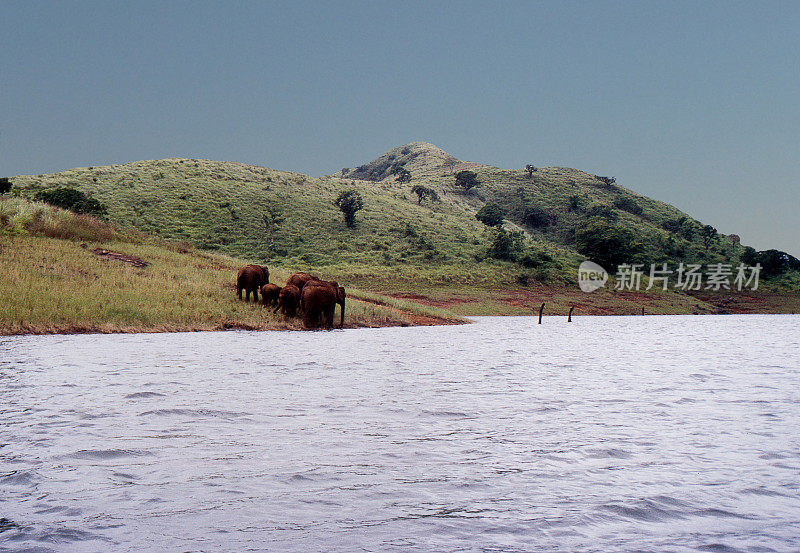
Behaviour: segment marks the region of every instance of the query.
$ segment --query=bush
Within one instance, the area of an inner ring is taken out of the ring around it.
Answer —
[[[716,241],[718,238],[718,234],[717,229],[710,225],[704,225],[700,230],[700,234],[704,244],[705,248],[709,248],[712,241]]]
[[[553,265],[555,260],[550,255],[543,251],[534,250],[530,250],[518,261],[521,265],[527,268],[532,268]]]
[[[97,216],[105,216],[107,213],[107,208],[98,201],[88,197],[83,193],[75,189],[63,187],[50,190],[39,191],[35,194],[34,199],[54,206],[64,208],[79,214],[89,214]]]
[[[522,217],[523,223],[534,228],[546,228],[550,225],[551,217],[549,213],[542,208],[534,206],[529,206],[524,209]]]
[[[613,222],[617,221],[618,217],[618,214],[614,212],[610,205],[603,204],[594,204],[587,210],[586,215],[589,217],[594,217],[604,219]]]
[[[584,198],[581,196],[576,194],[569,196],[567,204],[567,212],[582,212],[585,210],[584,203]]]
[[[350,189],[341,192],[335,201],[335,205],[339,207],[343,214],[345,219],[346,226],[351,228],[355,226],[355,213],[363,208],[363,200],[359,192],[354,189]]]
[[[488,226],[494,227],[502,224],[505,214],[502,208],[497,203],[488,203],[481,208],[475,215],[476,219]]]
[[[456,174],[456,178],[455,185],[459,187],[464,189],[465,192],[470,192],[472,189],[480,184],[477,178],[477,174],[471,171],[467,170],[463,170]]]
[[[800,271],[800,260],[785,252],[773,249],[758,252],[751,247],[746,247],[740,258],[741,262],[748,265],[753,266],[760,264],[762,268],[762,274],[767,277],[773,277],[781,275],[791,271]]]
[[[644,210],[636,201],[631,198],[627,197],[619,197],[613,201],[613,205],[618,208],[622,210],[626,211],[635,215],[642,215]]]
[[[690,242],[694,240],[695,227],[691,222],[686,219],[688,218],[686,216],[665,221],[661,225],[664,230],[680,236]]]
[[[620,264],[639,262],[643,252],[642,245],[637,241],[634,232],[626,228],[594,224],[576,234],[576,248],[578,252],[602,266],[610,272],[614,272]]]
[[[418,204],[421,204],[422,200],[426,198],[439,203],[440,199],[436,191],[428,187],[421,185],[416,185],[411,189],[412,193],[417,194],[418,198]]]
[[[403,183],[412,181],[412,175],[408,170],[404,168],[400,168],[397,172],[398,176],[397,177],[397,182]]]
[[[0,194],[6,194],[11,191],[12,185],[12,183],[9,178],[0,178]]]
[[[486,255],[488,257],[500,260],[512,261],[516,260],[523,247],[521,233],[509,233],[501,229],[495,238]]]

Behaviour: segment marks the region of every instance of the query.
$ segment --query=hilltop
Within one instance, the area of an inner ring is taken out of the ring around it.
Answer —
[[[531,303],[573,287],[579,262],[607,249],[605,263],[610,270],[616,262],[660,262],[737,263],[747,251],[735,235],[725,236],[672,206],[635,193],[632,188],[609,177],[566,167],[505,169],[459,159],[428,142],[415,142],[394,148],[370,162],[317,178],[300,173],[235,162],[175,158],[71,169],[57,173],[13,176],[13,194],[31,198],[39,191],[71,186],[105,205],[110,223],[218,254],[254,259],[281,267],[320,270],[345,282],[408,297],[421,296],[430,304],[445,303],[461,313],[530,312]],[[570,299],[569,303],[583,300],[589,313],[618,312],[614,306],[630,303],[630,310],[645,301],[656,312],[712,312],[718,309],[713,298],[699,299],[675,293],[644,299],[604,292]],[[356,213],[356,226],[349,229],[334,202],[339,192],[355,188],[363,198],[364,208]],[[503,223],[490,227],[475,217],[489,208],[498,209]],[[785,277],[782,285],[797,290],[800,278],[795,272]],[[475,186],[463,186],[464,171],[471,173]],[[512,292],[513,299],[500,301],[499,291]],[[459,292],[470,297],[465,303],[458,300]],[[433,194],[418,195],[424,188]]]

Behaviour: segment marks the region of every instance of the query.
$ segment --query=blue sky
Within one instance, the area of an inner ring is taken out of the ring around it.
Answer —
[[[561,165],[613,176],[624,186],[672,204],[759,249],[778,248],[800,257],[800,44],[800,2],[222,2],[6,2],[0,3],[0,176],[58,171],[73,167],[169,157],[190,157],[239,161],[321,176],[369,161],[392,147],[416,140],[428,140],[459,158],[507,167]]]

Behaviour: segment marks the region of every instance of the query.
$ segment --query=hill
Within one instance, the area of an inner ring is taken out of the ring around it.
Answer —
[[[554,290],[573,286],[578,265],[587,257],[602,263],[613,274],[617,263],[737,263],[748,251],[735,236],[725,236],[670,205],[642,196],[611,178],[565,167],[546,167],[512,170],[460,160],[430,143],[416,142],[395,148],[365,165],[320,178],[243,163],[177,158],[73,169],[56,173],[12,177],[14,194],[32,198],[40,191],[66,187],[76,188],[105,205],[109,222],[206,251],[258,260],[289,268],[320,270],[343,281],[377,290],[410,294],[425,286],[432,300],[473,286],[480,297],[487,290],[531,290],[540,283]],[[356,189],[363,198],[364,208],[356,213],[356,227],[349,229],[334,202],[341,191]],[[700,304],[683,294],[673,294],[664,312],[714,311],[713,301]],[[499,210],[503,223],[493,228],[475,217],[489,206]],[[780,286],[797,290],[800,280],[796,271],[782,277]],[[478,301],[477,312],[497,312],[496,306],[483,309]],[[471,174],[475,186],[463,186],[465,176]],[[519,312],[508,303],[502,312]],[[597,304],[590,312],[608,312]],[[410,179],[398,179],[406,170]]]
[[[235,280],[238,269],[250,262],[213,252],[201,251],[117,228],[101,220],[18,198],[0,197],[0,334],[99,332],[152,332],[238,329],[259,330],[302,329],[302,321],[297,318],[287,318],[253,302],[249,303],[236,299]],[[344,324],[348,328],[462,322],[455,316],[438,309],[348,288]],[[273,267],[270,281],[282,285],[290,275],[289,270]]]

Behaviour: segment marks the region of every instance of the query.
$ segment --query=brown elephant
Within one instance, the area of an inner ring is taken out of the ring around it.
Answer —
[[[294,317],[296,314],[300,298],[300,291],[295,285],[288,284],[279,290],[280,291],[275,308],[272,313],[276,313],[279,309],[283,309],[283,314],[287,316]]]
[[[340,305],[341,311],[340,328],[343,328],[345,309],[346,291],[334,281],[317,281],[308,281],[301,294],[301,308],[304,314],[304,325],[308,328],[316,327],[321,319],[326,328],[331,329],[333,325],[333,321],[336,303]]]
[[[266,284],[261,287],[261,296],[262,302],[264,306],[272,306],[277,305],[281,288],[281,287],[274,284]]]
[[[310,281],[318,281],[320,280],[318,276],[303,272],[299,272],[294,274],[287,280],[287,284],[291,284],[295,286],[302,292],[303,287]]]
[[[240,300],[242,299],[242,291],[246,290],[246,300],[249,303],[251,291],[253,295],[254,302],[258,302],[258,292],[262,286],[269,283],[269,271],[266,266],[252,265],[248,265],[239,270],[237,278],[237,293]]]

